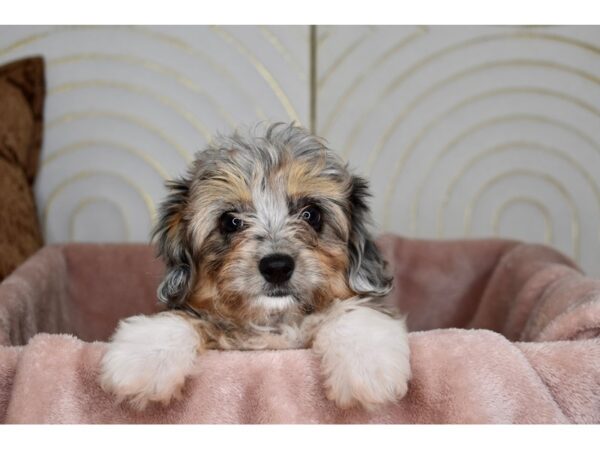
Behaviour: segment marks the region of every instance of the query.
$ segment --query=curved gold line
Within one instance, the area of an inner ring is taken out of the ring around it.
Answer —
[[[156,210],[153,201],[149,195],[135,183],[125,176],[119,173],[100,170],[87,170],[78,172],[74,175],[62,180],[51,192],[44,206],[42,215],[43,217],[44,227],[46,226],[49,210],[56,199],[69,184],[95,176],[105,176],[119,179],[133,189],[143,200],[149,215],[150,221],[153,224],[155,220]]]
[[[408,106],[401,111],[388,126],[386,130],[372,152],[370,153],[367,165],[367,170],[370,171],[393,134],[400,123],[427,98],[431,96],[437,91],[453,82],[477,73],[482,72],[500,67],[514,67],[527,66],[549,68],[572,74],[592,82],[596,84],[600,84],[600,78],[581,70],[549,61],[537,60],[518,60],[496,61],[475,66],[454,74],[436,83],[410,102]],[[563,93],[533,86],[528,90],[539,92],[550,92],[552,96],[568,99],[573,102],[598,115],[598,110],[590,106],[576,98]],[[510,89],[516,88],[499,88],[491,92]]]
[[[49,30],[31,35],[26,36],[26,37],[16,41],[3,48],[0,48],[0,57],[11,52],[20,47],[28,45],[50,35],[54,34],[61,29],[55,28],[48,29]]]
[[[544,242],[549,245],[553,240],[553,231],[551,215],[549,209],[540,201],[532,197],[526,196],[518,196],[510,198],[501,204],[494,212],[492,222],[492,226],[495,236],[500,236],[499,229],[499,223],[502,216],[507,208],[514,204],[522,203],[529,204],[539,211],[540,211],[544,218],[544,226],[545,230],[544,237]]]
[[[351,128],[352,131],[344,144],[344,148],[351,148],[356,137],[363,127],[366,122],[365,118],[372,114],[374,108],[388,95],[388,91],[397,89],[405,80],[437,58],[468,47],[472,45],[476,45],[489,42],[514,39],[534,39],[556,41],[568,45],[574,46],[593,53],[596,55],[600,53],[600,48],[582,41],[562,36],[547,34],[540,34],[527,32],[521,33],[515,33],[511,32],[510,34],[495,34],[484,36],[479,36],[475,38],[462,41],[439,50],[429,55],[421,60],[393,79],[384,90],[371,104],[358,119]]]
[[[414,40],[422,36],[428,32],[428,27],[423,26],[419,26],[417,31],[406,36],[378,58],[363,72],[359,76],[355,78],[353,82],[342,94],[338,99],[332,109],[332,111],[327,117],[321,132],[322,134],[327,135],[330,129],[333,125],[333,121],[350,98],[367,77],[386,61],[390,56],[399,51]],[[347,151],[343,150],[344,156],[347,156]]]
[[[353,40],[351,44],[344,49],[332,63],[322,76],[318,80],[317,85],[318,89],[324,87],[328,80],[332,75],[355,50],[362,45],[369,36],[372,35],[374,30],[372,28],[368,28],[368,30],[360,35],[357,39]]]
[[[437,163],[441,160],[442,156],[446,154],[459,143],[472,134],[484,129],[484,128],[502,123],[524,120],[525,121],[531,121],[537,123],[542,123],[560,128],[573,134],[585,142],[591,147],[600,153],[600,145],[591,138],[576,128],[564,123],[544,116],[534,115],[513,115],[498,117],[478,123],[461,133],[447,144],[437,155],[430,165],[427,174],[429,175]],[[443,237],[443,225],[438,217],[438,230],[437,232],[439,237]],[[442,204],[446,205],[449,200],[445,197]]]
[[[417,135],[408,146],[406,151],[402,153],[395,165],[391,180],[384,194],[384,204],[388,206],[395,191],[396,186],[405,162],[425,135],[439,123],[452,114],[464,107],[471,104],[484,99],[509,93],[537,93],[569,101],[590,111],[599,116],[600,112],[593,107],[579,100],[558,92],[536,88],[503,88],[495,90],[481,93],[465,99],[439,115],[422,128]],[[389,222],[389,210],[386,214],[385,223]],[[583,103],[583,105],[578,104]]]
[[[131,146],[110,140],[88,140],[84,141],[80,141],[64,146],[49,154],[42,162],[42,168],[64,156],[81,150],[85,150],[95,146],[108,147],[128,153],[143,160],[147,164],[164,180],[169,178],[167,171],[153,158],[141,151]]]
[[[293,57],[291,53],[288,49],[281,41],[277,35],[273,32],[268,27],[264,25],[259,26],[261,33],[264,37],[275,49],[284,59],[290,66],[294,67],[297,73],[299,78],[303,81],[307,81],[307,75],[304,69],[300,63]]]
[[[196,119],[196,117],[186,109],[182,107],[176,102],[167,97],[157,94],[150,89],[127,83],[109,80],[87,80],[57,85],[48,91],[48,95],[53,95],[79,89],[98,88],[106,88],[119,89],[150,97],[168,107],[184,119],[205,138],[208,143],[212,138],[210,131]]]
[[[209,28],[216,34],[220,36],[223,40],[231,45],[248,60],[249,60],[256,70],[267,83],[281,103],[290,118],[301,124],[302,123],[291,102],[275,78],[259,59],[246,47],[237,39],[232,35],[220,27],[212,26]]]
[[[547,124],[567,131],[573,134],[588,144],[600,154],[600,145],[591,138],[579,130],[567,124],[560,121],[542,116],[534,115],[513,115],[509,116],[504,116],[480,122],[461,133],[447,144],[440,152],[436,154],[434,159],[429,165],[426,174],[418,188],[411,209],[411,230],[415,232],[419,211],[419,201],[425,186],[425,181],[428,179],[434,168],[444,156],[450,153],[458,144],[471,135],[487,127],[502,123],[514,121],[529,121]],[[438,237],[441,237],[441,230],[438,220]],[[443,201],[448,202],[447,197]]]
[[[485,149],[477,154],[464,165],[460,169],[451,179],[447,189],[438,210],[437,218],[438,232],[438,236],[443,237],[443,214],[447,207],[454,191],[458,183],[465,175],[470,170],[480,161],[492,155],[500,153],[515,148],[515,147],[528,149],[537,150],[543,153],[547,153],[572,165],[577,172],[586,180],[593,192],[597,200],[597,204],[600,209],[600,190],[594,178],[578,161],[559,149],[534,142],[528,141],[513,141]]]
[[[182,40],[170,35],[151,30],[147,27],[133,26],[104,25],[100,26],[86,25],[70,25],[55,28],[26,37],[0,50],[0,55],[7,54],[18,48],[32,43],[51,35],[65,32],[86,30],[91,29],[117,29],[121,31],[127,31],[132,33],[144,35],[186,52],[195,58],[200,60],[203,64],[207,64],[223,77],[227,78],[234,88],[247,100],[254,106],[256,113],[260,119],[264,120],[268,119],[261,107],[257,103],[255,98],[246,92],[241,86],[239,82],[226,67],[219,64],[208,55],[199,50],[192,47]]]
[[[207,62],[210,66],[228,80],[239,93],[254,106],[255,111],[259,118],[263,120],[268,120],[267,116],[256,100],[254,96],[250,94],[243,89],[238,79],[234,77],[227,67],[221,64],[199,49],[192,47],[183,40],[171,35],[153,30],[147,27],[137,26],[129,26],[126,28],[135,33],[143,34],[152,38],[160,41],[185,52],[197,59],[203,62]]]
[[[496,175],[487,181],[470,201],[465,212],[465,217],[464,221],[465,227],[465,235],[471,236],[471,226],[473,210],[475,206],[485,191],[498,182],[506,178],[517,175],[538,178],[547,182],[554,186],[562,195],[567,202],[572,213],[571,220],[571,235],[575,259],[579,261],[580,257],[580,239],[579,212],[575,206],[575,201],[566,188],[555,178],[545,173],[529,169],[514,169]]]
[[[409,156],[429,132],[449,116],[466,106],[482,100],[507,93],[531,92],[528,87],[527,90],[512,88],[505,88],[481,93],[463,100],[449,109],[440,114],[419,131],[413,141],[409,144],[405,153],[403,154],[404,160],[396,165],[397,175],[389,185],[384,196],[388,205],[395,192],[394,184],[399,180],[401,167]],[[416,198],[420,198],[424,187],[424,183],[429,177],[435,166],[446,152],[472,132],[480,130],[479,125],[484,124],[482,128],[488,125],[490,121],[486,121],[476,125],[474,131],[471,127],[447,144],[435,157],[433,161],[429,164],[425,177],[417,190]],[[562,122],[544,118],[540,116],[517,115],[516,117],[526,118],[535,117],[537,121],[542,121],[567,130],[581,138],[600,154],[600,145],[593,141],[594,140],[582,132]],[[416,225],[416,218],[419,213],[415,211],[413,202],[413,209],[411,215],[411,228],[414,232]],[[550,92],[559,98],[563,99],[564,93],[542,90],[544,92]],[[584,109],[593,108],[590,105],[584,104]],[[572,98],[572,99],[579,103],[578,99]],[[595,114],[600,114],[596,109]],[[536,91],[540,89],[535,88]]]
[[[140,66],[151,71],[174,79],[178,84],[191,91],[204,97],[212,107],[216,110],[219,115],[229,126],[233,127],[236,125],[234,120],[229,113],[223,109],[209,93],[202,89],[193,81],[181,73],[171,68],[146,59],[127,55],[112,54],[95,52],[90,52],[86,53],[79,53],[52,59],[48,63],[49,66],[65,64],[89,60],[103,60],[121,62],[135,66]]]
[[[172,138],[161,130],[148,122],[134,116],[118,112],[99,110],[87,110],[89,111],[73,112],[67,113],[59,117],[48,122],[45,126],[47,130],[71,122],[88,118],[95,118],[99,117],[115,119],[119,121],[128,122],[138,126],[157,136],[167,144],[175,149],[182,157],[186,162],[190,162],[192,158],[191,154],[185,150],[185,148],[178,143]]]
[[[107,202],[117,207],[124,222],[125,226],[125,242],[129,241],[131,233],[130,228],[131,228],[123,207],[113,200],[105,197],[91,196],[92,197],[87,197],[81,200],[72,211],[69,216],[69,240],[74,242],[75,230],[75,222],[76,216],[80,213],[82,209],[91,204],[102,202]]]

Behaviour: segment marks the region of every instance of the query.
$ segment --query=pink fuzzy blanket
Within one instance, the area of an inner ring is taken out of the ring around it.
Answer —
[[[116,402],[96,384],[98,365],[106,344],[120,317],[158,311],[154,294],[163,268],[150,247],[141,245],[73,245],[44,247],[0,285],[0,421],[8,423],[518,423],[600,423],[600,281],[585,277],[569,259],[546,247],[499,240],[439,242],[410,240],[387,236],[378,241],[395,275],[395,289],[387,301],[398,304],[408,315],[413,375],[406,398],[371,413],[360,409],[340,410],[324,398],[317,361],[310,350],[230,352],[210,351],[199,356],[194,375],[185,387],[184,398],[168,407],[155,405],[140,413]]]

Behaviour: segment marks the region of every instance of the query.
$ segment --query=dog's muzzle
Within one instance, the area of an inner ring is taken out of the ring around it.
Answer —
[[[284,254],[276,253],[263,257],[259,263],[259,268],[260,272],[267,282],[274,284],[280,284],[284,283],[290,279],[293,273],[295,266],[294,260],[291,256]]]

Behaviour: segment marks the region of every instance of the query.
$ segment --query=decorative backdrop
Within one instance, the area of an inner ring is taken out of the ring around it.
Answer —
[[[71,27],[0,26],[0,63],[26,55],[43,54],[47,60],[48,88],[45,141],[36,194],[47,241],[147,241],[156,206],[164,194],[163,179],[181,174],[194,152],[202,148],[216,131],[226,132],[238,125],[264,120],[295,120],[322,135],[359,171],[370,178],[374,193],[373,208],[379,229],[420,237],[504,236],[551,244],[579,261],[589,272],[600,276],[600,27],[381,26]]]

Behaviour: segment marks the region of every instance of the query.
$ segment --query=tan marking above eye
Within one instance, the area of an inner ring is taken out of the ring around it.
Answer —
[[[295,162],[287,166],[287,193],[289,197],[320,196],[337,200],[343,198],[346,193],[343,184],[322,176],[322,168],[317,165],[300,162]]]
[[[240,169],[234,166],[222,168],[216,176],[203,182],[205,188],[209,191],[209,195],[214,196],[216,200],[224,200],[233,203],[250,203],[252,199],[248,183]]]

